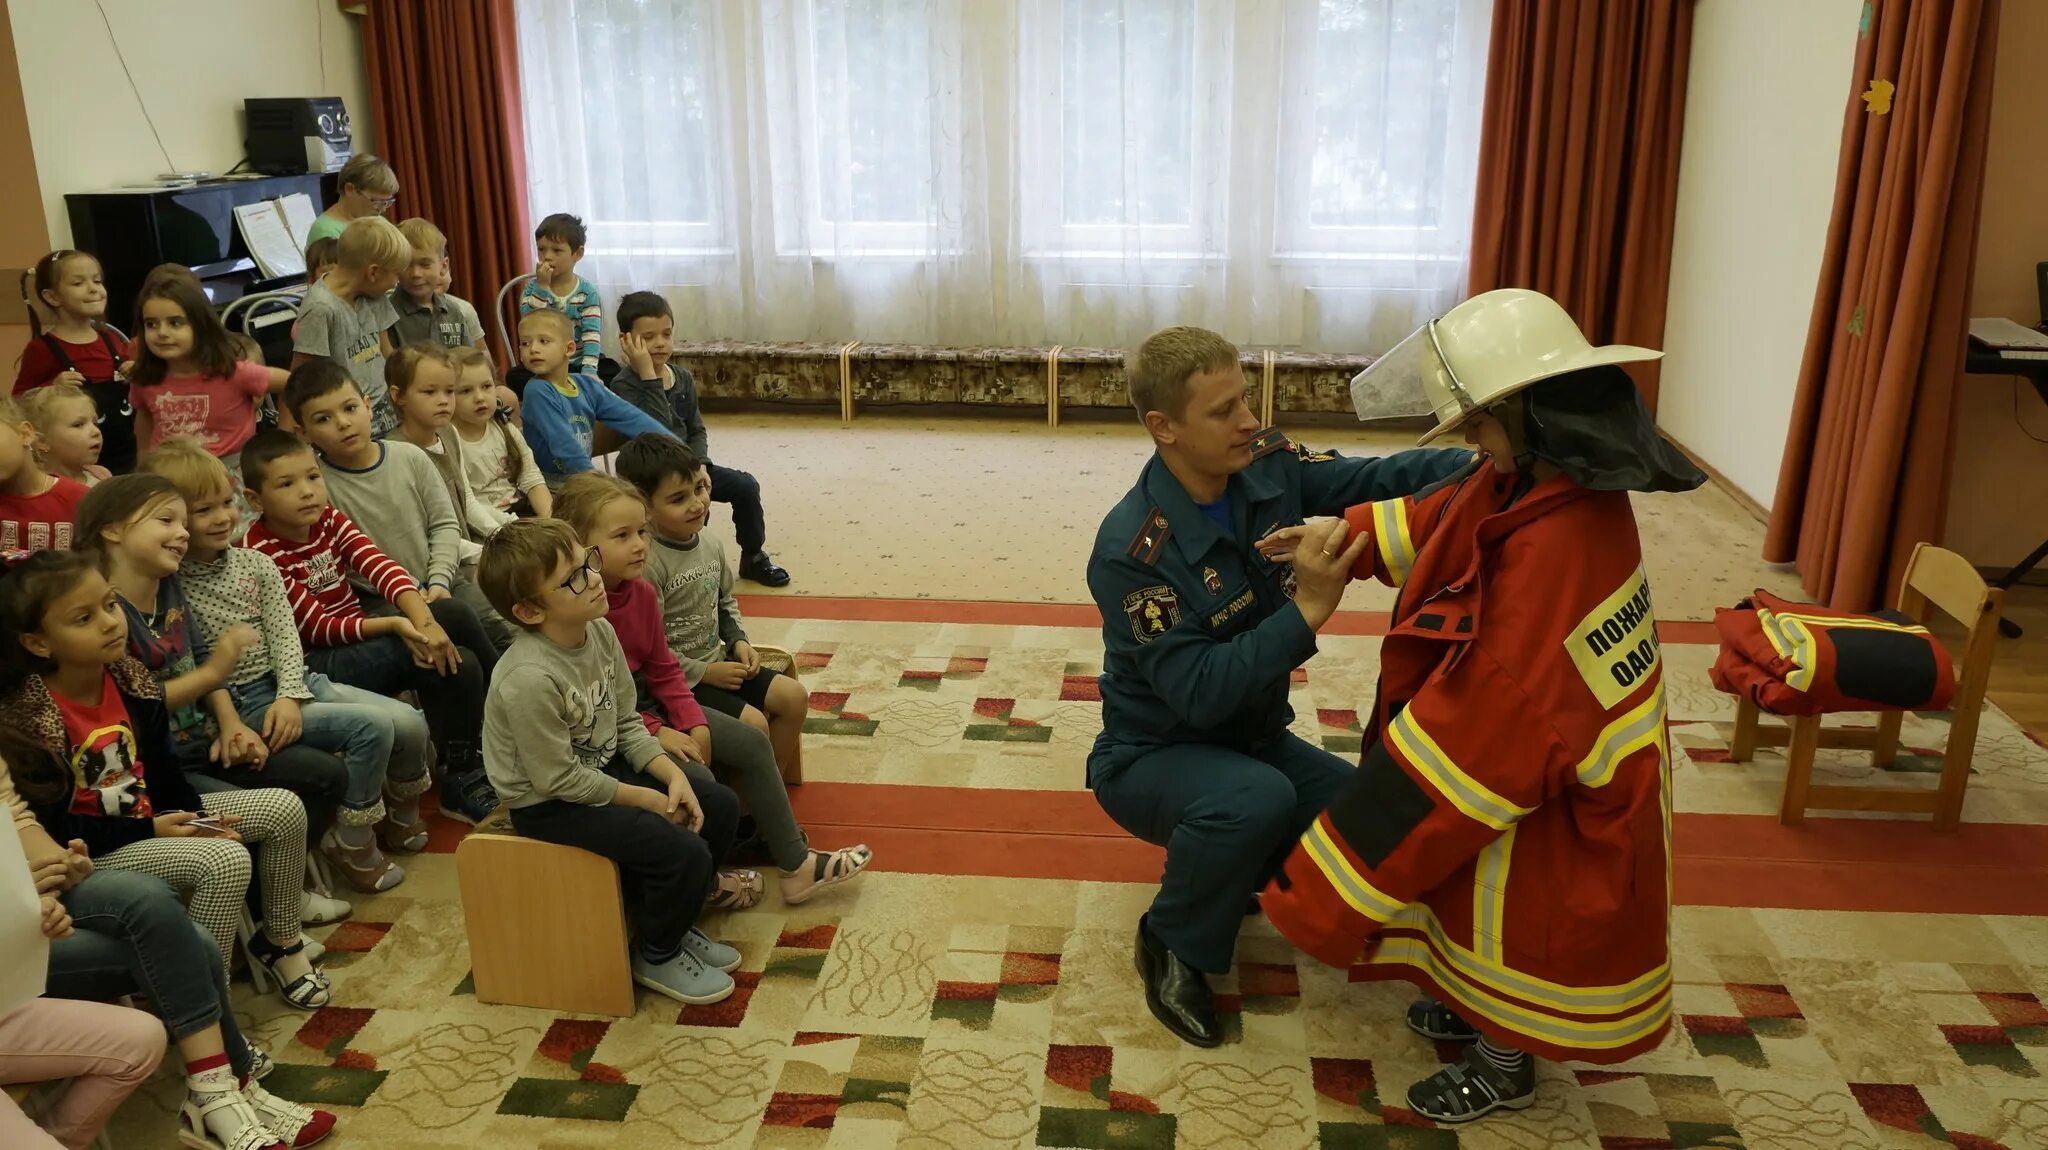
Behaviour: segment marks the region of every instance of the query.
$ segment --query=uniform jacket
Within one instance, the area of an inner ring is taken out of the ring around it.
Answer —
[[[1294,604],[1292,566],[1269,562],[1252,547],[1257,538],[1311,516],[1340,514],[1349,504],[1412,494],[1466,464],[1472,456],[1463,450],[1417,450],[1382,459],[1351,459],[1301,448],[1271,428],[1253,439],[1253,463],[1229,481],[1235,539],[1200,510],[1157,456],[1147,463],[1136,486],[1104,517],[1086,571],[1090,590],[1104,621],[1103,728],[1088,762],[1091,786],[1158,746],[1199,741],[1245,750],[1284,731],[1294,716],[1288,702],[1290,672],[1316,653],[1316,637]]]
[[[1670,788],[1661,656],[1628,494],[1587,490],[1558,474],[1514,498],[1516,480],[1482,465],[1430,493],[1351,508],[1346,519],[1375,539],[1355,570],[1400,587],[1360,769],[1303,837],[1262,901],[1266,915],[1295,944],[1331,965],[1359,963],[1353,978],[1410,980],[1435,995],[1494,1041],[1554,1059],[1614,1063],[1656,1046],[1669,1024]]]
[[[1877,710],[1944,710],[1951,704],[1956,684],[1948,652],[1925,628],[1899,611],[1859,614],[1812,604],[1795,604],[1760,590],[1735,608],[1716,610],[1715,625],[1723,646],[1710,675],[1717,688],[1751,701],[1766,711],[1782,715],[1814,715],[1833,712]]]

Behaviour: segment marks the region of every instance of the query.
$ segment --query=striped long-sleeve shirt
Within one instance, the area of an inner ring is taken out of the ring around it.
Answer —
[[[381,551],[346,515],[331,506],[325,509],[303,543],[280,536],[264,521],[250,528],[247,545],[271,557],[282,574],[301,638],[308,648],[332,647],[363,641],[366,616],[347,575],[353,574],[372,585],[390,603],[406,591],[418,591],[417,585],[402,566]]]
[[[570,358],[569,369],[572,374],[597,374],[602,351],[603,303],[597,287],[587,279],[578,275],[574,288],[566,295],[556,295],[537,280],[530,280],[520,295],[517,309],[522,316],[543,308],[566,313],[575,325],[578,345]]]

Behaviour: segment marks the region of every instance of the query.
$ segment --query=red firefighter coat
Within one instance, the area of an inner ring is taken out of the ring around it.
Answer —
[[[1660,648],[1628,494],[1588,490],[1557,474],[1513,501],[1513,480],[1483,465],[1420,496],[1352,507],[1346,519],[1374,540],[1354,570],[1400,587],[1360,768],[1300,841],[1262,901],[1267,917],[1296,945],[1333,966],[1357,963],[1353,979],[1408,979],[1439,998],[1494,1041],[1554,1059],[1612,1063],[1657,1046],[1670,1021],[1670,775]]]
[[[1818,605],[1794,603],[1760,590],[1735,608],[1716,610],[1715,625],[1723,646],[1709,676],[1717,688],[1746,699],[1775,714],[1805,716],[1835,712],[1881,710],[1946,710],[1952,703],[1956,681],[1948,653],[1926,628],[1897,610],[1862,615]]]

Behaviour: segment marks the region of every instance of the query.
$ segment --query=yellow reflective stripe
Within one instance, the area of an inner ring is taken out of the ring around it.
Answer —
[[[1574,769],[1581,785],[1596,788],[1610,783],[1619,764],[1629,756],[1663,737],[1665,729],[1666,701],[1660,668],[1654,672],[1655,684],[1651,693],[1640,703],[1613,721],[1601,732],[1591,752]]]
[[[1376,541],[1391,584],[1401,586],[1412,568],[1416,554],[1409,528],[1405,498],[1379,502],[1372,505]]]
[[[1435,951],[1467,980],[1478,986],[1562,1012],[1581,1014],[1619,1014],[1629,1012],[1654,997],[1660,987],[1670,982],[1670,965],[1668,960],[1629,983],[1603,986],[1573,986],[1550,981],[1508,967],[1504,962],[1487,960],[1452,940],[1428,906],[1418,903],[1405,908],[1387,928],[1415,930],[1426,934]]]
[[[1327,832],[1320,819],[1312,824],[1301,840],[1309,856],[1333,888],[1358,913],[1376,922],[1386,923],[1401,911],[1403,904],[1387,896],[1376,888],[1353,868]]]
[[[1844,618],[1784,612],[1777,612],[1778,618],[1819,626],[1825,629],[1839,629],[1843,628],[1893,631],[1906,634],[1925,635],[1930,634],[1927,628],[1915,623],[1902,624],[1878,618]]]
[[[1811,636],[1797,620],[1784,617],[1766,608],[1758,607],[1757,616],[1762,632],[1777,654],[1793,664],[1795,670],[1784,679],[1789,687],[1805,691],[1813,678]]]
[[[1503,832],[1535,808],[1517,805],[1497,794],[1459,768],[1417,724],[1411,707],[1403,710],[1389,725],[1389,739],[1407,762],[1414,766],[1427,782],[1469,817]]]
[[[1658,986],[1656,996],[1636,1012],[1596,1023],[1541,1013],[1501,999],[1471,982],[1442,961],[1438,953],[1421,940],[1403,937],[1385,940],[1369,961],[1372,965],[1406,965],[1426,972],[1458,1005],[1509,1030],[1562,1047],[1588,1049],[1611,1049],[1637,1042],[1663,1027],[1672,1013],[1671,984],[1667,976]]]
[[[1473,935],[1475,954],[1483,961],[1498,964],[1501,960],[1501,937],[1503,932],[1509,873],[1516,830],[1511,829],[1484,847],[1477,858],[1474,884]]]

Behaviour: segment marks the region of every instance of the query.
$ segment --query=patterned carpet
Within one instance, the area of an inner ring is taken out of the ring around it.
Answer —
[[[722,1005],[684,1008],[642,991],[636,1017],[609,1021],[476,1001],[450,854],[465,828],[444,821],[397,891],[358,901],[355,919],[325,932],[337,1004],[309,1016],[244,996],[244,1021],[281,1061],[272,1089],[342,1111],[337,1145],[390,1148],[917,1147],[1451,1147],[2048,1148],[2048,789],[2048,754],[1998,713],[1986,714],[1963,831],[1940,837],[1918,822],[1826,818],[1801,831],[1774,822],[1780,762],[1726,763],[1727,702],[1704,682],[1711,651],[1698,624],[1665,624],[1679,832],[1676,1023],[1660,1051],[1608,1071],[1546,1064],[1534,1109],[1454,1131],[1406,1110],[1405,1090],[1448,1056],[1402,1027],[1403,987],[1358,984],[1293,952],[1261,918],[1247,919],[1235,975],[1217,983],[1232,1041],[1210,1052],[1179,1045],[1146,1016],[1131,956],[1133,922],[1150,896],[1158,853],[1117,833],[1082,789],[1081,758],[1097,727],[1098,634],[1061,613],[1009,608],[995,624],[915,602],[867,610],[868,620],[765,617],[755,601],[754,637],[796,651],[813,698],[799,811],[820,843],[873,842],[878,873],[797,909],[775,901],[706,924],[745,953],[739,992]],[[1350,754],[1376,668],[1375,620],[1351,616],[1294,683],[1299,733]],[[170,1146],[178,1081],[166,1072],[123,1110],[112,1131],[123,1148]],[[1937,715],[1908,723],[1909,747],[1939,746],[1945,726]],[[1927,786],[1923,761],[1908,756],[1886,782]],[[1823,758],[1822,776],[1865,774],[1844,758]]]

